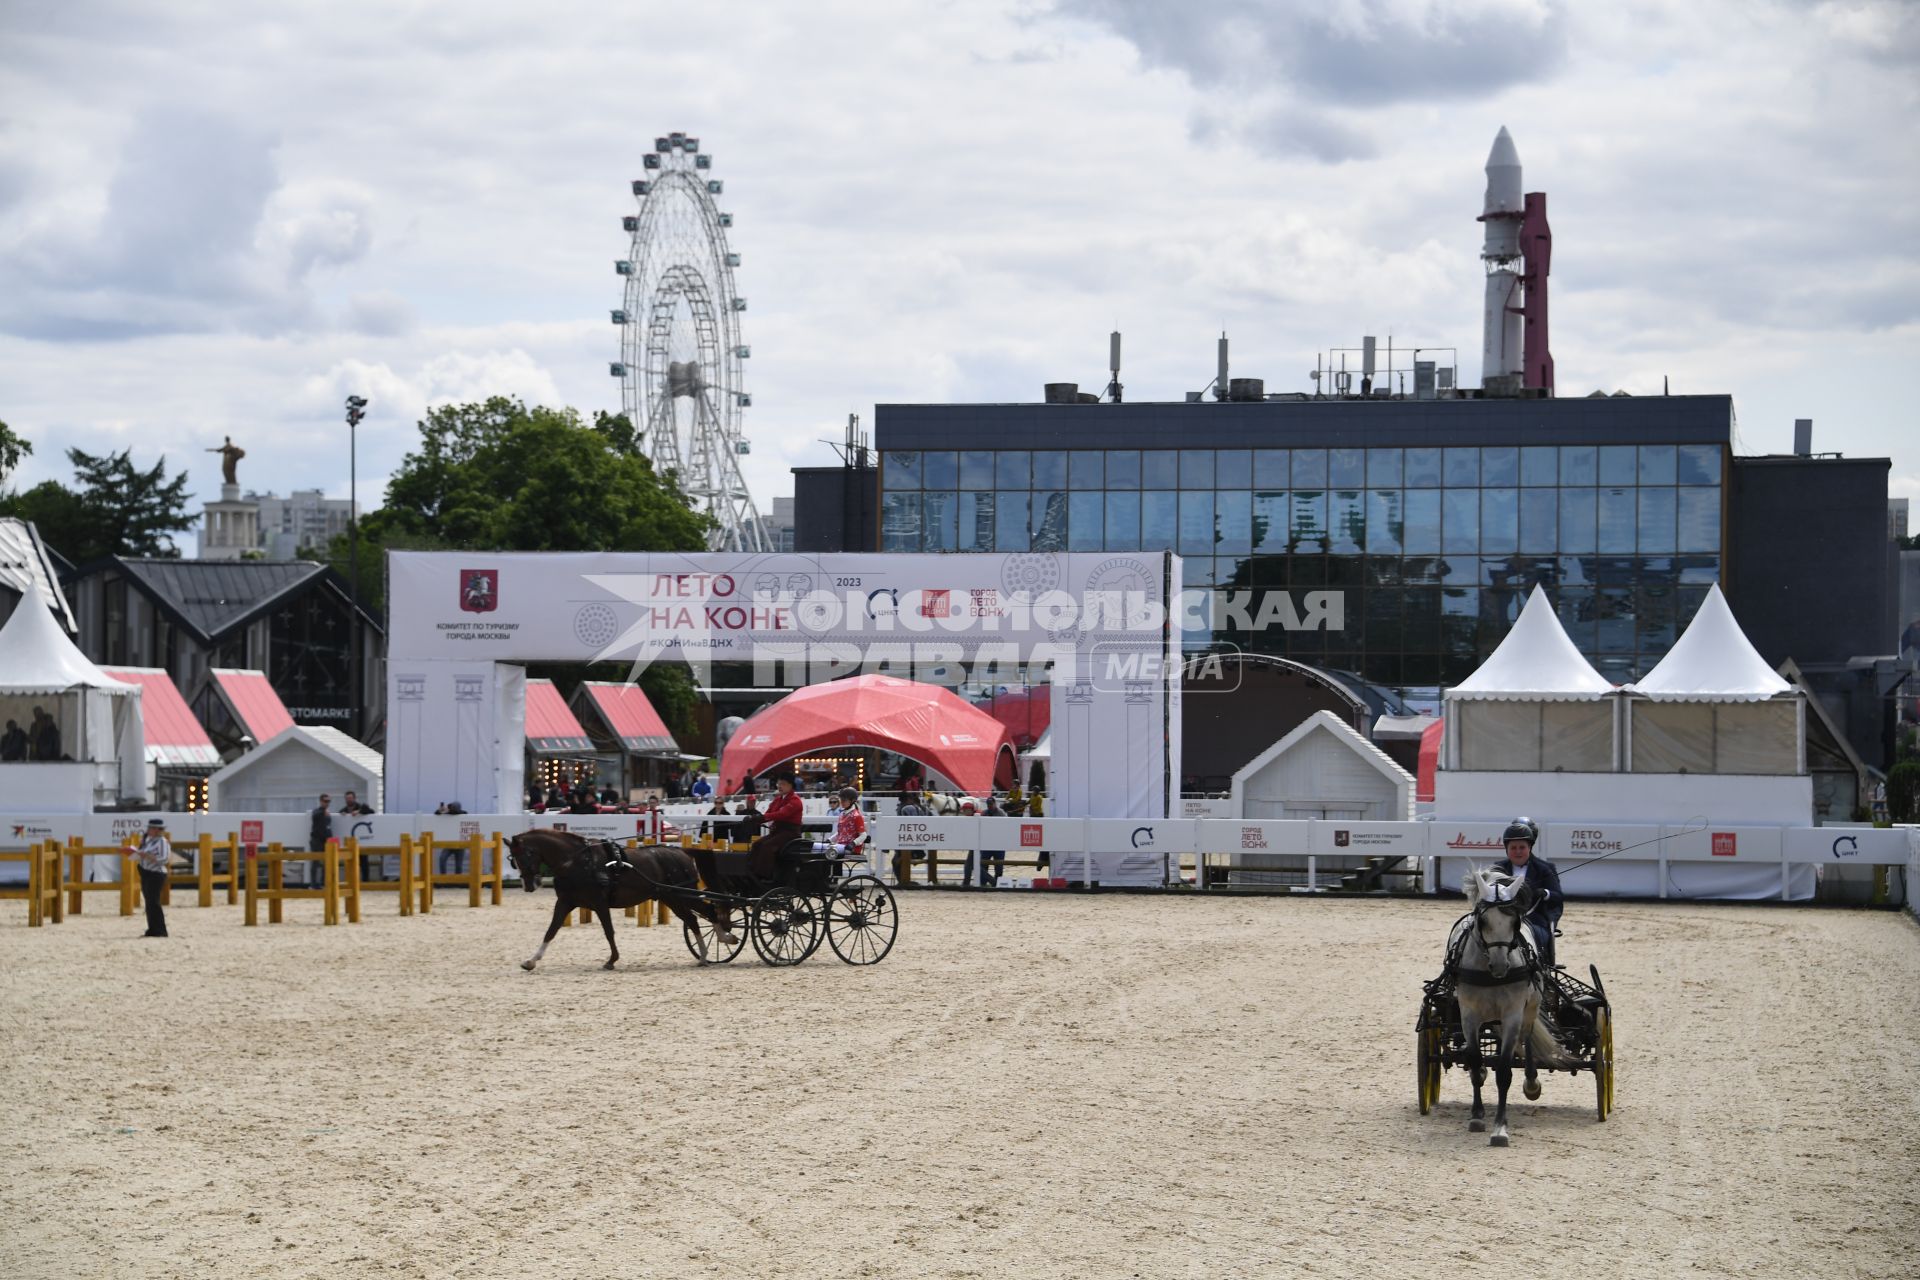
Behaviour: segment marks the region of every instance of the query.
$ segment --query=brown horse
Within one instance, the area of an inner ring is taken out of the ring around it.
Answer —
[[[543,866],[551,874],[557,898],[551,924],[538,950],[521,965],[532,971],[572,910],[584,907],[596,912],[611,949],[604,968],[614,969],[619,957],[610,911],[660,901],[691,926],[698,915],[712,921],[715,913],[697,895],[699,880],[695,864],[685,851],[675,846],[649,845],[624,850],[609,842],[591,842],[574,833],[537,829],[507,839],[513,863],[527,892],[538,890]],[[611,853],[625,860],[606,861]]]

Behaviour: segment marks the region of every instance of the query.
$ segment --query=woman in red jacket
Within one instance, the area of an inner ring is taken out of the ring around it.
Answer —
[[[770,883],[776,878],[778,854],[802,834],[803,802],[796,792],[792,774],[782,774],[775,781],[776,793],[764,812],[767,833],[753,843],[751,850],[751,865],[754,875],[763,882]]]

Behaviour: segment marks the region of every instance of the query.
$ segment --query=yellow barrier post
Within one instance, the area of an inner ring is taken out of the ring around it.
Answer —
[[[269,902],[269,924],[283,923],[284,864],[282,859],[283,849],[277,841],[269,845],[269,853],[268,888],[272,895]]]
[[[244,926],[253,927],[258,925],[258,910],[259,890],[257,869],[253,857],[248,857],[244,890]]]
[[[420,862],[420,909],[423,914],[431,914],[434,903],[434,885],[435,868],[433,860],[433,833],[429,831],[423,833],[417,843]]]
[[[477,908],[481,906],[481,839],[476,831],[469,836],[465,844],[469,898],[469,908]]]
[[[402,833],[399,838],[399,883],[400,915],[407,916],[414,914],[414,903],[415,879],[413,872],[411,839],[409,833]]]
[[[360,860],[356,855],[345,860],[346,876],[346,909],[348,923],[360,923],[362,880]]]

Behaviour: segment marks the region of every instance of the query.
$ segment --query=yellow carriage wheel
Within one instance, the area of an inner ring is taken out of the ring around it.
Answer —
[[[1604,1122],[1612,1110],[1613,1096],[1613,1048],[1610,1011],[1602,1008],[1594,1011],[1595,1046],[1593,1064],[1596,1092],[1597,1120]]]

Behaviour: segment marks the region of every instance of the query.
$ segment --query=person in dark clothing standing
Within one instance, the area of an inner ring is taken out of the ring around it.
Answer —
[[[13,720],[7,720],[5,734],[0,736],[0,762],[25,761],[28,750],[28,740],[26,732]]]
[[[161,818],[154,818],[149,821],[145,836],[132,850],[137,860],[142,893],[147,919],[147,931],[141,936],[149,938],[163,938],[168,936],[163,909],[163,898],[166,891],[172,852]]]
[[[40,707],[34,707],[34,724],[31,734],[32,759],[42,761],[58,761],[61,756],[61,738],[57,722]]]
[[[325,853],[327,842],[332,836],[332,819],[330,811],[331,797],[327,794],[320,794],[318,806],[310,812],[309,852]],[[311,863],[311,884],[317,888],[324,880],[324,861],[317,860]]]

